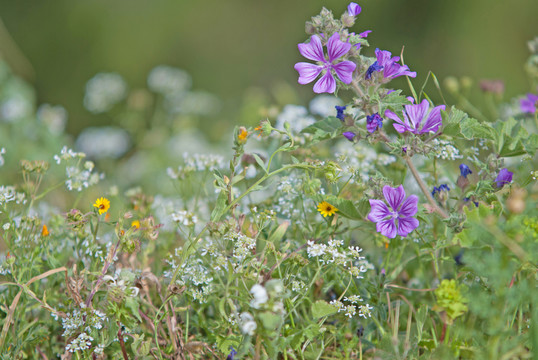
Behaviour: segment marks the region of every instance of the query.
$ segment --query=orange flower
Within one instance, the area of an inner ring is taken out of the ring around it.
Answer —
[[[244,127],[240,127],[239,130],[238,139],[240,143],[244,143],[245,142],[248,135],[248,132],[246,128]]]
[[[41,235],[44,237],[48,236],[51,233],[48,230],[47,225],[45,224],[42,229]]]

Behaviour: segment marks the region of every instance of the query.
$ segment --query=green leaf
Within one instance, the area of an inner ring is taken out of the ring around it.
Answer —
[[[343,124],[341,120],[335,117],[328,117],[324,119],[319,121],[318,121],[302,130],[301,133],[313,134],[314,136],[313,140],[317,142],[318,141],[324,140],[337,137],[341,134],[343,128]]]
[[[267,173],[267,168],[266,170],[265,165],[262,159],[255,153],[252,154],[255,160],[260,167]]]
[[[351,200],[339,198],[335,196],[330,196],[326,198],[326,201],[337,208],[338,210],[337,214],[346,218],[354,220],[360,220],[364,218],[357,210],[354,204]]]
[[[259,315],[260,320],[261,320],[264,327],[268,330],[276,330],[280,324],[282,320],[281,316],[279,315],[274,314],[270,312],[264,312]]]
[[[465,139],[469,140],[480,139],[488,139],[492,140],[495,139],[494,133],[494,129],[490,125],[486,123],[481,123],[477,120],[473,118],[468,118],[463,120],[460,124],[461,132]]]
[[[140,317],[139,310],[139,303],[135,299],[131,297],[127,297],[125,301],[125,305],[130,311],[131,309],[131,314],[135,316],[138,320],[140,322],[142,322],[142,318]]]
[[[227,206],[227,196],[225,192],[221,190],[219,194],[214,208],[211,214],[211,221],[214,222],[218,222],[221,217],[224,213]]]
[[[280,242],[284,235],[290,223],[289,221],[285,221],[280,225],[279,225],[277,229],[272,233],[268,240],[268,242],[270,242],[274,244],[276,248],[280,248],[279,247]]]
[[[443,126],[442,133],[449,136],[457,137],[461,137],[461,128],[460,126],[461,122],[468,118],[468,115],[464,112],[460,110],[453,106],[452,106],[449,111],[440,111],[443,119]]]
[[[397,90],[389,94],[379,101],[379,114],[384,114],[386,109],[390,109],[395,112],[401,114],[403,109],[404,104],[409,106],[410,102],[405,96],[401,95],[401,90]]]
[[[330,304],[323,300],[317,300],[312,306],[312,313],[313,317],[317,319],[318,318],[325,317],[333,314],[337,312],[338,311],[336,307]]]

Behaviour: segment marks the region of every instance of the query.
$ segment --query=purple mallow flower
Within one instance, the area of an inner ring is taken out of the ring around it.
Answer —
[[[333,70],[339,79],[346,84],[352,83],[352,74],[357,65],[350,61],[343,61],[335,63],[336,60],[349,52],[351,45],[340,40],[340,35],[336,32],[328,40],[327,45],[328,61],[325,57],[321,40],[317,35],[313,35],[308,44],[298,44],[300,54],[308,59],[319,62],[314,64],[303,62],[296,63],[294,67],[299,73],[298,83],[303,84],[307,84],[315,80],[320,73],[324,72],[323,76],[314,84],[313,91],[316,93],[333,93],[336,89],[336,82],[332,72]]]
[[[472,171],[470,169],[467,165],[462,163],[459,167],[460,169],[460,173],[462,177],[466,178],[468,176],[466,175],[472,174]]]
[[[528,93],[526,98],[520,100],[520,103],[521,111],[525,113],[529,113],[533,114],[535,113],[537,109],[538,99],[538,95],[533,95],[535,94]]]
[[[344,121],[345,117],[344,112],[346,108],[346,106],[335,106],[337,113],[336,117],[342,121]]]
[[[349,141],[353,141],[354,137],[355,139],[356,134],[352,132],[344,132],[342,135],[348,139]]]
[[[376,223],[376,230],[388,238],[395,238],[397,234],[405,238],[411,232],[419,226],[419,221],[413,217],[418,212],[418,196],[412,195],[404,200],[406,194],[401,184],[398,188],[394,188],[387,186],[383,186],[383,194],[390,208],[381,200],[369,200],[371,207],[371,211],[368,216],[368,220]]]
[[[232,347],[230,345],[230,350],[231,350],[229,354],[226,359],[227,360],[234,360],[236,355],[237,355],[237,351]]]
[[[505,168],[501,169],[495,181],[496,181],[496,185],[498,188],[502,188],[505,184],[512,182],[513,173],[509,171]]]
[[[422,134],[432,132],[437,132],[442,123],[440,111],[445,109],[445,105],[440,105],[435,107],[429,111],[429,103],[425,98],[420,104],[404,105],[405,110],[403,113],[404,118],[403,122],[393,111],[387,109],[384,114],[386,118],[389,118],[395,121],[393,124],[394,128],[400,133],[407,131],[417,134]]]
[[[356,16],[360,14],[362,9],[361,8],[357,3],[353,2],[351,2],[348,6],[348,14],[351,16]]]
[[[371,75],[374,71],[379,71],[383,70],[383,74],[384,78],[392,79],[397,77],[407,75],[405,76],[416,77],[416,72],[411,72],[407,65],[400,65],[397,63],[401,58],[398,56],[392,57],[391,52],[385,50],[381,50],[377,48],[375,52],[377,60],[371,67],[367,70],[366,79],[369,79]]]
[[[382,127],[383,125],[383,118],[377,113],[376,113],[372,115],[368,115],[367,118],[366,123],[367,121],[366,129],[367,127],[368,132],[372,133],[377,129]]]

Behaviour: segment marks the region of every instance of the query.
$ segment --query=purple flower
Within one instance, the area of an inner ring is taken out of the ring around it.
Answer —
[[[512,182],[513,173],[509,171],[505,168],[501,169],[495,181],[498,188],[502,188],[505,184]]]
[[[232,347],[230,345],[230,350],[231,350],[229,354],[226,359],[229,360],[233,360],[235,359],[235,355],[237,355],[237,351]]]
[[[356,16],[360,14],[361,12],[361,8],[357,3],[353,2],[351,2],[348,6],[348,14],[351,16]]]
[[[379,61],[375,61],[367,70],[365,75],[365,79],[370,79],[373,72],[382,70],[384,68],[377,62]]]
[[[352,132],[344,132],[342,135],[348,139],[349,141],[353,141],[354,137],[355,139],[356,134]]]
[[[405,238],[411,232],[419,226],[419,221],[413,217],[418,212],[418,196],[412,195],[404,200],[406,194],[401,184],[398,188],[393,188],[389,186],[384,186],[383,190],[383,194],[390,208],[381,200],[369,200],[371,207],[371,211],[368,216],[368,220],[376,223],[376,230],[388,238],[395,238],[397,234]]]
[[[377,129],[382,127],[383,123],[382,124],[383,118],[377,113],[375,113],[375,114],[367,116],[367,128],[368,132],[372,133]]]
[[[533,95],[535,94],[528,93],[526,98],[520,100],[520,103],[521,111],[525,113],[529,113],[533,114],[536,112],[538,100],[538,95]]]
[[[437,193],[441,194],[442,191],[446,192],[450,191],[450,189],[447,184],[441,184],[439,187],[435,187],[435,185],[432,192],[431,193],[433,197]]]
[[[466,178],[468,176],[466,175],[472,174],[472,171],[470,169],[467,165],[462,163],[459,167],[460,169],[460,173],[462,177]]]
[[[463,199],[465,203],[466,202],[467,202],[471,200],[469,197],[467,197]],[[479,206],[479,203],[475,201],[473,201],[473,202],[476,208],[477,207]]]
[[[368,35],[368,34],[372,32],[371,30],[366,30],[366,31],[359,33],[358,36],[362,38],[366,38]]]
[[[337,113],[336,117],[342,121],[344,121],[345,117],[344,112],[346,108],[346,106],[335,106]]]
[[[445,109],[445,105],[440,105],[435,107],[429,111],[429,103],[425,98],[420,104],[404,105],[405,110],[403,113],[404,118],[403,122],[393,111],[386,109],[384,116],[395,121],[393,124],[394,128],[400,133],[407,131],[417,134],[422,134],[430,132],[437,132],[442,123],[440,111]]]
[[[309,59],[318,62],[322,64],[314,64],[303,62],[296,63],[294,67],[299,73],[298,84],[307,84],[315,80],[323,70],[325,74],[317,81],[313,88],[314,93],[333,93],[336,89],[336,82],[332,74],[331,70],[333,70],[341,81],[346,84],[352,83],[352,74],[357,65],[350,61],[342,61],[338,63],[333,63],[339,58],[348,53],[351,47],[349,43],[341,42],[339,33],[334,33],[327,42],[328,61],[325,57],[322,44],[320,39],[317,35],[313,35],[308,44],[298,44],[300,54]]]
[[[396,63],[401,59],[398,56],[392,57],[391,52],[384,50],[380,50],[377,48],[375,52],[377,60],[378,66],[381,66],[383,70],[383,74],[384,78],[392,79],[404,75],[412,77],[416,77],[416,72],[410,72],[407,65],[400,65]],[[380,71],[380,69],[376,71]]]

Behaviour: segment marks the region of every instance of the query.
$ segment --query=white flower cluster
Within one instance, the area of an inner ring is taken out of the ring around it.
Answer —
[[[65,349],[70,352],[73,353],[76,351],[83,351],[90,348],[91,347],[91,343],[94,339],[92,337],[85,333],[81,333],[78,337],[73,340],[67,345]]]
[[[345,312],[345,316],[351,318],[356,315],[358,309],[358,316],[366,319],[367,318],[371,317],[371,311],[373,308],[368,303],[360,304],[357,303],[362,303],[365,301],[358,295],[352,295],[352,296],[344,298],[344,301],[349,303],[347,304],[338,300],[334,300],[329,303],[337,308],[339,313],[341,312]]]
[[[76,152],[66,146],[64,146],[61,151],[59,155],[58,154],[54,155],[53,159],[55,160],[58,165],[63,161],[68,161],[74,159],[78,159],[86,157],[86,156],[87,155],[82,152]]]
[[[256,245],[256,240],[245,235],[241,233],[233,231],[231,231],[224,235],[223,239],[226,241],[230,241],[234,244],[233,257],[240,263],[249,255]]]
[[[395,161],[394,157],[390,155],[381,156],[372,148],[361,143],[358,143],[353,146],[349,146],[349,141],[344,142],[338,143],[335,149],[335,155],[338,162],[343,171],[349,176],[353,175],[358,176],[364,181],[368,180],[372,172],[375,171],[375,163],[377,162],[388,164]],[[354,179],[350,179],[350,183],[354,183]]]
[[[67,313],[66,317],[62,319],[62,326],[64,330],[63,337],[70,337],[79,331],[89,333],[94,329],[99,330],[103,328],[103,322],[107,320],[106,315],[100,311],[95,309],[89,310],[91,309],[86,308],[84,304],[81,304],[81,309],[74,309],[72,313]]]
[[[197,216],[193,213],[189,212],[185,210],[179,210],[181,211],[174,212],[171,214],[172,220],[180,225],[188,226],[192,226],[196,224],[198,221]]]
[[[83,188],[87,188],[96,184],[105,177],[103,173],[94,173],[93,171],[95,164],[91,161],[87,161],[83,163],[83,168],[80,168],[78,164],[74,166],[66,166],[66,173],[67,179],[65,182],[66,186],[69,191],[76,190],[80,192]]]
[[[2,185],[1,187],[0,185],[0,206],[2,206],[10,202],[14,202],[17,204],[25,204],[26,202],[25,194],[23,193],[17,192],[13,186],[6,186]]]
[[[295,207],[295,202],[301,194],[300,189],[303,180],[292,174],[291,175],[281,178],[278,186],[277,187],[278,195],[277,204],[274,205],[274,209],[278,214],[287,219],[296,218],[301,216],[301,211],[296,205]]]
[[[171,267],[171,271],[165,271],[164,276],[168,278],[172,278],[175,272],[178,271],[178,279],[176,283],[181,286],[186,286],[186,293],[190,294],[196,301],[203,303],[207,301],[208,295],[212,292],[213,288],[212,284],[213,280],[207,267],[203,264],[202,259],[198,258],[191,263],[187,260],[180,267],[171,255],[166,261]],[[176,251],[176,257],[180,255],[182,249],[178,248]]]
[[[463,158],[463,155],[460,154],[458,149],[450,142],[445,140],[435,139],[432,141],[435,157],[444,160],[454,160]]]
[[[257,325],[255,321],[253,316],[249,313],[247,312],[242,312],[240,316],[240,323],[241,331],[243,334],[251,336],[254,335]]]
[[[86,83],[86,86],[84,100],[84,105],[88,111],[97,114],[105,112],[111,109],[116,104],[124,99],[127,94],[127,85],[123,78],[118,73],[98,73]]]
[[[102,280],[110,287],[116,288],[124,294],[129,297],[136,297],[139,292],[139,288],[135,286],[129,286],[132,285],[132,281],[129,281],[128,278],[131,273],[127,270],[117,269],[113,276],[109,275],[105,275]],[[123,274],[124,271],[127,275]]]
[[[320,262],[325,265],[334,263],[335,264],[341,266],[351,275],[359,279],[363,278],[362,274],[366,272],[371,267],[364,257],[359,254],[363,251],[358,247],[349,246],[347,250],[343,248],[343,240],[329,240],[328,245],[322,244],[317,244],[313,241],[307,241],[307,253],[309,258],[318,257]]]

